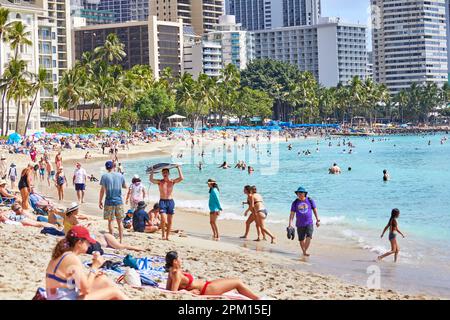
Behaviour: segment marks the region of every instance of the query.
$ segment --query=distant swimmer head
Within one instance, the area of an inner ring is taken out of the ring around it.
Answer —
[[[383,174],[387,174],[387,170],[385,170],[387,169],[383,170]]]
[[[351,171],[353,169],[350,167],[348,167],[348,171]]]

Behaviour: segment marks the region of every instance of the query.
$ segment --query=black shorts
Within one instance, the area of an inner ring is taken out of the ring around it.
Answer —
[[[81,183],[81,184],[76,183],[75,186],[75,190],[78,191],[84,191],[85,189],[85,184]]]
[[[303,241],[307,237],[311,239],[313,234],[314,228],[313,224],[303,227],[297,227],[297,230],[299,241]]]

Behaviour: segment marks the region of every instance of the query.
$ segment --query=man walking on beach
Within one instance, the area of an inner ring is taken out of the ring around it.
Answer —
[[[123,235],[123,226],[122,221],[125,216],[122,197],[122,189],[127,188],[124,176],[116,172],[113,172],[114,166],[112,161],[107,161],[105,165],[107,173],[102,175],[100,182],[101,187],[99,197],[99,208],[104,210],[104,219],[108,221],[109,234],[113,234],[113,228],[112,224],[115,217],[118,225],[120,243],[122,243]],[[103,198],[106,194],[104,205],[103,204]]]
[[[298,198],[292,203],[291,208],[289,223],[289,227],[290,229],[295,215],[296,218],[296,225],[301,249],[305,257],[311,256],[307,252],[312,238],[314,226],[312,215],[313,212],[316,219],[316,226],[319,227],[320,225],[320,220],[318,216],[317,208],[315,202],[309,197],[307,197],[307,192],[304,187],[299,187],[295,192]]]
[[[79,203],[84,203],[84,199],[86,183],[87,179],[87,174],[84,168],[82,168],[80,163],[78,161],[76,164],[76,168],[74,172],[73,179],[73,184],[75,188],[77,194],[77,198]]]
[[[175,206],[175,203],[173,199],[173,188],[176,183],[179,183],[184,180],[184,178],[180,166],[177,166],[179,177],[173,180],[169,179],[169,169],[163,169],[162,172],[163,179],[154,179],[154,174],[153,170],[151,171],[150,180],[153,184],[158,184],[159,188],[160,195],[160,199],[159,203],[161,220],[162,240],[169,240],[169,237],[172,225]],[[167,229],[165,228],[167,223]]]

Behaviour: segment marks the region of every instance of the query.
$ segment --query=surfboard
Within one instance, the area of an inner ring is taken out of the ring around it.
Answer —
[[[160,163],[150,166],[148,166],[146,172],[149,173],[153,170],[154,174],[155,173],[161,172],[164,169],[169,169],[169,170],[177,167],[180,164],[172,163]]]

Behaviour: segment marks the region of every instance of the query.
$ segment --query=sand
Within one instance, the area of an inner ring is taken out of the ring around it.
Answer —
[[[270,299],[384,299],[389,300],[408,299],[434,299],[434,297],[396,293],[391,290],[377,290],[344,282],[336,277],[301,270],[302,263],[273,253],[277,247],[266,243],[256,244],[251,241],[244,243],[240,242],[212,241],[203,235],[210,233],[207,214],[203,215],[179,208],[176,214],[174,228],[183,228],[188,237],[172,236],[169,242],[160,239],[160,233],[148,235],[125,231],[124,243],[142,247],[146,250],[140,253],[124,250],[113,250],[115,254],[125,255],[129,253],[137,257],[152,256],[164,256],[169,250],[176,250],[182,258],[184,269],[198,278],[210,280],[227,277],[239,277],[259,296]],[[38,287],[44,287],[45,270],[57,238],[40,234],[39,228],[0,224],[0,299],[14,299],[27,300],[32,298]],[[203,299],[187,294],[172,294],[151,287],[133,288],[128,285],[119,284],[131,299]],[[118,153],[122,161],[144,156],[157,155],[169,152],[179,142],[169,141],[162,141],[149,144],[143,143],[137,146],[131,146],[125,157]],[[86,201],[82,206],[81,212],[89,215],[95,229],[107,231],[107,223],[101,217],[101,210],[97,208],[98,196],[98,184],[89,183]],[[86,168],[99,167],[95,161],[110,158],[92,150],[93,159],[84,161],[84,152],[70,151],[62,153],[67,176],[71,173],[75,160],[80,160]],[[220,226],[222,233],[235,240],[244,229],[241,221],[221,221]],[[74,189],[68,184],[65,201],[58,203],[62,208],[76,199]],[[57,190],[47,188],[44,184],[36,184],[37,188],[43,193],[54,198]],[[20,169],[29,161],[29,157],[15,155],[13,159]],[[280,232],[276,233],[278,237],[286,237]],[[85,255],[81,259],[89,260],[90,256]],[[8,165],[13,160],[8,155]],[[201,235],[197,230],[205,230]]]

